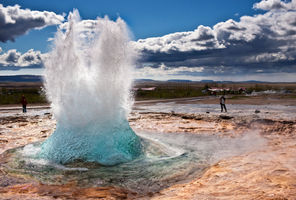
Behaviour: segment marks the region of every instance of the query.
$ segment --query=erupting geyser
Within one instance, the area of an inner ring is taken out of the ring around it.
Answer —
[[[35,179],[26,183],[33,183],[37,179],[43,184],[51,184],[58,185],[76,182],[78,187],[98,187],[112,186],[121,187],[140,194],[152,194],[176,182],[201,175],[208,166],[220,159],[248,150],[252,141],[251,150],[262,141],[246,134],[247,138],[224,138],[220,136],[184,133],[176,133],[162,134],[142,131],[138,133],[141,139],[136,135],[130,127],[127,118],[131,108],[132,100],[130,93],[135,56],[130,45],[126,24],[119,18],[115,23],[107,18],[101,19],[80,21],[78,11],[70,13],[68,22],[57,33],[54,42],[54,47],[45,64],[45,84],[47,96],[52,103],[53,114],[57,121],[56,129],[50,137],[43,143],[39,142],[8,150],[1,155],[0,172],[5,175],[3,184],[10,184],[8,173],[20,175],[20,177],[33,178]],[[18,183],[18,179],[12,178],[11,182]],[[21,184],[26,179],[21,178]],[[34,119],[40,119],[36,115]]]
[[[128,30],[124,21],[119,18],[115,22],[105,18],[99,18],[95,21],[90,20],[80,21],[78,11],[69,14],[69,20],[65,27],[66,31],[59,30],[55,38],[54,47],[45,65],[45,84],[47,97],[52,103],[53,112],[57,122],[56,131],[43,143],[39,156],[46,159],[59,163],[66,163],[78,160],[100,163],[104,165],[112,165],[132,160],[141,154],[141,144],[140,140],[130,127],[127,120],[127,114],[129,113],[132,102],[130,91],[132,80],[133,65],[135,57],[133,52],[129,45],[129,37]]]

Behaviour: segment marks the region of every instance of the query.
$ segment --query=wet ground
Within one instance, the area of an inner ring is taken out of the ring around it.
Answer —
[[[0,167],[0,199],[117,199],[258,199],[295,199],[296,193],[296,107],[293,103],[288,105],[280,104],[255,105],[249,104],[227,104],[228,113],[221,113],[218,104],[202,104],[190,101],[184,102],[143,102],[136,105],[129,117],[130,126],[138,133],[147,135],[157,140],[165,139],[167,143],[174,145],[182,144],[197,151],[213,151],[209,166],[197,176],[191,176],[170,184],[160,190],[146,194],[132,191],[122,187],[113,186],[103,187],[81,187],[78,182],[73,181],[63,185],[43,184],[39,180],[7,172]],[[3,154],[6,150],[22,146],[30,143],[43,141],[54,131],[56,122],[47,107],[28,109],[28,114],[22,114],[20,109],[0,109],[0,154],[0,165],[6,164]]]

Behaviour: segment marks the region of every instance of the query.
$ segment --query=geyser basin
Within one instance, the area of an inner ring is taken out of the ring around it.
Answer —
[[[107,18],[101,19],[80,21],[78,11],[75,11],[69,14],[68,22],[64,24],[55,37],[53,49],[45,63],[45,84],[47,97],[52,104],[53,114],[57,121],[57,127],[55,131],[48,140],[43,142],[39,157],[57,163],[65,164],[77,160],[82,160],[86,162],[97,162],[104,165],[113,165],[133,160],[141,154],[141,144],[138,137],[129,126],[128,122],[126,119],[133,101],[130,93],[132,78],[133,68],[135,57],[130,44],[128,32],[126,25],[120,18],[113,22]]]
[[[79,187],[112,186],[117,186],[143,194],[151,192],[156,192],[165,187],[180,180],[188,179],[192,174],[200,172],[208,166],[203,156],[197,157],[194,153],[171,147],[169,145],[142,138],[141,141],[143,148],[143,153],[135,160],[113,166],[103,166],[97,163],[91,162],[76,161],[68,164],[57,164],[47,160],[36,157],[41,147],[38,143],[7,151],[4,156],[6,159],[6,164],[2,165],[1,169],[9,173],[24,175],[24,177],[31,177],[40,181],[44,184],[65,184],[73,181],[77,182]]]
[[[113,166],[103,166],[95,162],[89,162],[77,161],[63,165],[54,163],[49,160],[41,159],[36,156],[40,150],[40,144],[32,144],[15,149],[10,150],[0,157],[6,161],[0,167],[1,170],[9,174],[17,174],[26,178],[31,177],[40,181],[44,184],[64,184],[74,182],[83,187],[110,186],[119,186],[129,190],[144,194],[151,192],[155,192],[179,181],[188,180],[199,175],[212,164],[222,159],[244,153],[262,147],[266,141],[257,134],[249,134],[233,138],[227,138],[210,135],[204,136],[187,133],[169,133],[165,134],[161,133],[140,133],[143,154],[131,161]]]

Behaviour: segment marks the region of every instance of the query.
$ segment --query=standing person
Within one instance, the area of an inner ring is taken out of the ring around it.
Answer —
[[[223,107],[225,111],[226,113],[227,111],[225,104],[226,100],[223,94],[220,98],[221,112],[223,112]]]
[[[26,109],[27,101],[24,95],[22,95],[21,102],[23,109],[23,113],[26,113],[28,111]]]

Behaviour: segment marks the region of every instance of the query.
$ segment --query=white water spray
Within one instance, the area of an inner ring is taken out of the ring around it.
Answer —
[[[77,10],[69,15],[66,31],[59,30],[55,37],[54,48],[49,57],[45,65],[45,84],[47,96],[52,103],[52,107],[54,115],[57,120],[57,128],[50,138],[43,143],[40,156],[55,162],[65,163],[77,160],[92,161],[107,165],[111,165],[132,160],[141,153],[141,146],[139,138],[134,133],[127,122],[127,116],[130,111],[132,100],[130,93],[133,67],[135,56],[129,45],[129,36],[127,27],[124,21],[119,18],[115,22],[105,18],[99,18],[95,21],[81,21]]]

